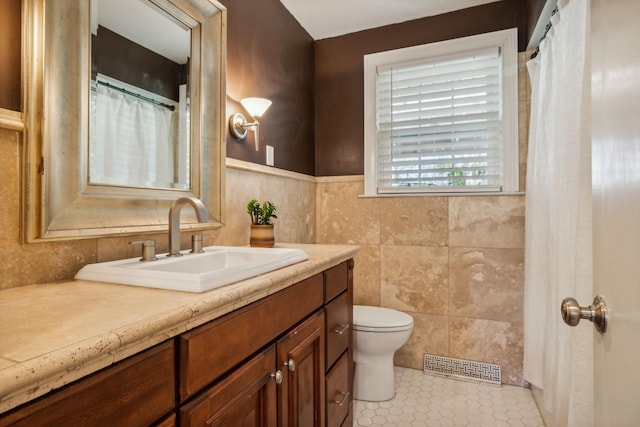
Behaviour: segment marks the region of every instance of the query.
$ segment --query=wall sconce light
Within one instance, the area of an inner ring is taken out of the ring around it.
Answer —
[[[255,147],[256,151],[259,151],[259,123],[256,118],[261,117],[264,112],[269,108],[272,103],[269,99],[251,97],[249,98],[245,98],[240,101],[245,110],[252,116],[254,120],[252,123],[248,123],[245,117],[242,113],[236,113],[230,117],[229,126],[231,135],[235,138],[241,140],[246,138],[248,129],[252,129],[254,131],[255,141]]]

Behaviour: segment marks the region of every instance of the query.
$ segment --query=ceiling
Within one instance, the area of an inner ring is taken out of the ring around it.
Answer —
[[[499,0],[280,0],[283,4],[314,40],[337,36],[363,30],[435,15],[493,2]],[[90,0],[99,7],[91,7],[99,12],[92,17],[92,25],[94,33],[98,23],[180,64],[185,63],[189,55],[190,32],[183,26],[143,0]],[[148,30],[162,28],[161,32]]]
[[[280,0],[283,4],[309,34],[316,40],[331,37],[382,26],[440,14],[497,1],[499,0]]]

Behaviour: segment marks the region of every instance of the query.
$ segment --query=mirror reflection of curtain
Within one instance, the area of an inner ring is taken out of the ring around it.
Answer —
[[[175,155],[176,163],[175,183],[177,188],[181,188],[186,189],[190,188],[190,143],[191,139],[190,132],[190,103],[187,84],[179,85],[179,106],[178,110],[179,122],[179,142],[176,148],[177,154]]]
[[[178,120],[178,112],[148,102],[98,84],[92,95],[92,123],[89,177],[91,183],[147,187],[174,188],[175,160],[179,129]]]

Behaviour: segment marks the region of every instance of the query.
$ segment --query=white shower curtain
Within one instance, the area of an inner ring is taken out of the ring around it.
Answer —
[[[525,379],[542,391],[535,394],[547,426],[592,426],[592,395],[593,367],[592,350],[593,328],[583,322],[573,329],[562,322],[559,305],[564,297],[573,296],[584,306],[592,302],[591,231],[591,162],[590,117],[589,15],[590,0],[560,0],[558,13],[552,18],[553,26],[541,44],[538,56],[527,63],[532,87],[530,131],[527,168],[525,254],[524,373]]]
[[[147,187],[171,188],[175,180],[174,166],[178,140],[177,127],[178,113],[122,93],[98,84],[92,95],[92,130],[90,148],[90,180],[94,183]]]

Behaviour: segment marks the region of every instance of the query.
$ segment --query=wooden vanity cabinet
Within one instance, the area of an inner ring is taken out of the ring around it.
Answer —
[[[318,274],[266,298],[181,335],[179,342],[180,397],[187,402],[179,408],[179,426],[226,425],[259,426],[324,426],[325,409],[324,370],[325,344],[325,325],[323,305],[324,295],[323,274]],[[203,390],[203,386],[212,382],[211,386]]]
[[[352,331],[353,309],[353,274],[354,264],[353,260],[348,260],[324,272],[325,292],[326,328],[325,326],[326,342],[325,388],[326,392],[326,427],[350,426],[352,418],[352,396],[353,366]]]
[[[352,346],[351,342],[353,261],[349,260],[339,265],[191,330],[0,416],[0,426],[162,426],[220,426],[303,427],[346,426],[351,418]]]
[[[194,395],[258,351],[276,340],[299,322],[322,307],[323,301],[323,281],[322,274],[318,274],[291,286],[279,292],[228,314],[183,334],[179,338],[179,393],[181,403]]]
[[[178,418],[180,426],[230,426],[301,427],[346,426],[351,419],[352,405],[352,359],[351,342],[353,261],[350,260],[264,299],[186,333],[179,338],[180,395],[184,403],[180,408]]]
[[[0,416],[0,426],[73,426],[124,426],[173,425],[170,421],[176,417],[171,413],[175,407],[175,361],[174,340],[156,346],[65,387],[55,392]]]
[[[245,362],[181,407],[179,412],[180,426],[241,426],[245,427],[258,426],[268,427],[285,426],[324,426],[324,377],[323,373],[324,359],[324,312],[320,310],[303,322],[295,327],[279,340]]]

